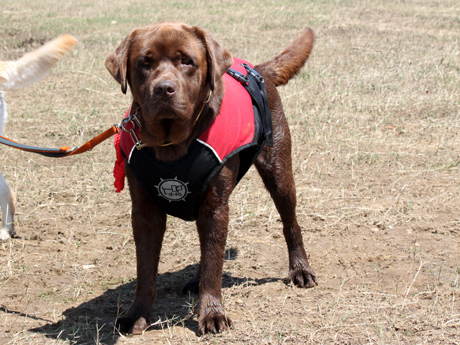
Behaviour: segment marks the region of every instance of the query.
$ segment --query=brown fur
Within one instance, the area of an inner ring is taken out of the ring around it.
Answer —
[[[175,160],[185,154],[191,142],[212,123],[219,111],[223,95],[222,76],[232,64],[232,57],[207,33],[200,28],[178,23],[161,23],[134,30],[106,60],[106,67],[126,93],[129,84],[142,126],[141,140],[153,149],[158,159],[166,162]],[[280,55],[256,67],[265,79],[270,108],[272,112],[274,147],[266,146],[256,160],[255,165],[274,201],[283,222],[283,232],[287,243],[289,256],[289,279],[298,286],[308,288],[316,285],[316,277],[308,262],[295,212],[296,198],[291,159],[291,140],[288,126],[276,86],[286,84],[301,68],[310,54],[314,40],[312,31],[308,28]],[[224,312],[221,294],[221,279],[229,216],[228,200],[235,186],[240,160],[236,155],[229,159],[221,170],[212,180],[204,195],[196,222],[201,246],[201,261],[196,280],[189,283],[188,288],[193,290],[199,287],[199,334],[219,332],[234,325]],[[135,298],[126,315],[116,321],[121,332],[138,334],[148,327],[156,292],[156,279],[161,248],[166,226],[166,217],[149,198],[134,176],[128,167],[126,171],[132,200],[132,222],[137,258],[137,282]],[[213,90],[212,98],[195,124],[199,112],[205,103],[209,90]]]

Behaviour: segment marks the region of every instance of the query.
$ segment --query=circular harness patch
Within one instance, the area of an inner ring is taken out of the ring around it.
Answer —
[[[158,195],[164,198],[170,202],[173,201],[178,201],[185,200],[186,196],[190,193],[187,186],[189,183],[185,183],[177,179],[177,177],[174,179],[169,179],[165,180],[161,179],[161,181],[156,187],[158,191]]]

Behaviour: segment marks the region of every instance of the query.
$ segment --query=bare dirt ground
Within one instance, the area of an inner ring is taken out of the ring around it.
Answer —
[[[111,142],[105,142],[86,155],[56,160],[1,147],[1,170],[17,195],[16,239],[0,243],[0,344],[460,344],[460,178],[459,174],[460,152],[460,7],[456,1],[257,1],[242,4],[232,1],[163,2],[157,1],[69,2],[50,0],[38,2],[0,1],[0,59],[13,59],[64,32],[74,34],[81,43],[45,80],[27,90],[7,93],[10,115],[6,136],[25,143],[52,147],[79,145],[121,119],[130,102],[105,70],[103,60],[133,28],[154,22],[173,19],[205,27],[234,55],[258,63],[277,54],[308,24],[318,34],[314,51],[303,72],[281,91],[293,138],[294,171],[297,185],[298,215],[312,266],[318,275],[319,285],[306,291],[287,284],[288,260],[279,217],[256,172],[252,168],[232,196],[228,246],[222,284],[226,310],[235,322],[235,328],[218,335],[197,336],[196,297],[179,293],[200,259],[195,224],[169,218],[167,236],[163,247],[152,327],[141,336],[125,337],[113,330],[112,321],[130,306],[135,286],[135,256],[130,224],[130,204],[128,192],[114,193],[112,172],[115,155]]]

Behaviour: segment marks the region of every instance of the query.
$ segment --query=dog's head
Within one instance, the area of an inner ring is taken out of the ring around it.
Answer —
[[[125,94],[129,85],[135,104],[139,106],[139,115],[142,126],[140,135],[143,142],[154,149],[158,159],[168,161],[175,159],[186,153],[190,141],[197,131],[196,121],[203,107],[207,108],[200,119],[200,123],[205,123],[210,109],[218,110],[223,94],[222,76],[231,65],[233,60],[230,54],[225,50],[207,33],[200,28],[180,23],[167,22],[133,30],[124,40],[116,50],[107,57],[105,64],[110,73],[121,85],[122,92]],[[205,105],[211,92],[214,92],[209,104]]]

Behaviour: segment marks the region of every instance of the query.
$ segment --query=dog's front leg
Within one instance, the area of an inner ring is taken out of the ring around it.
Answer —
[[[223,168],[219,175],[212,182],[205,194],[197,221],[197,226],[199,234],[201,250],[201,271],[199,285],[199,324],[198,333],[202,335],[206,333],[219,333],[229,327],[234,327],[231,319],[227,317],[222,303],[221,282],[229,218],[229,211],[228,200],[236,182],[235,171],[240,161],[236,157],[228,162],[227,166]]]
[[[134,239],[136,248],[137,268],[137,283],[134,301],[126,314],[117,320],[117,328],[123,333],[141,334],[150,324],[150,319],[152,310],[152,306],[156,296],[156,282],[160,253],[163,239],[166,228],[166,215],[158,210],[158,209],[151,201],[128,168],[126,172],[128,179],[132,201],[132,222]]]
[[[208,212],[203,212],[203,216],[197,220],[197,225],[200,238],[201,250],[201,272],[199,286],[199,334],[212,333],[219,333],[225,329],[232,326],[232,321],[225,314],[224,308],[222,304],[221,286],[221,282],[228,223],[228,205],[226,204],[214,208]]]

